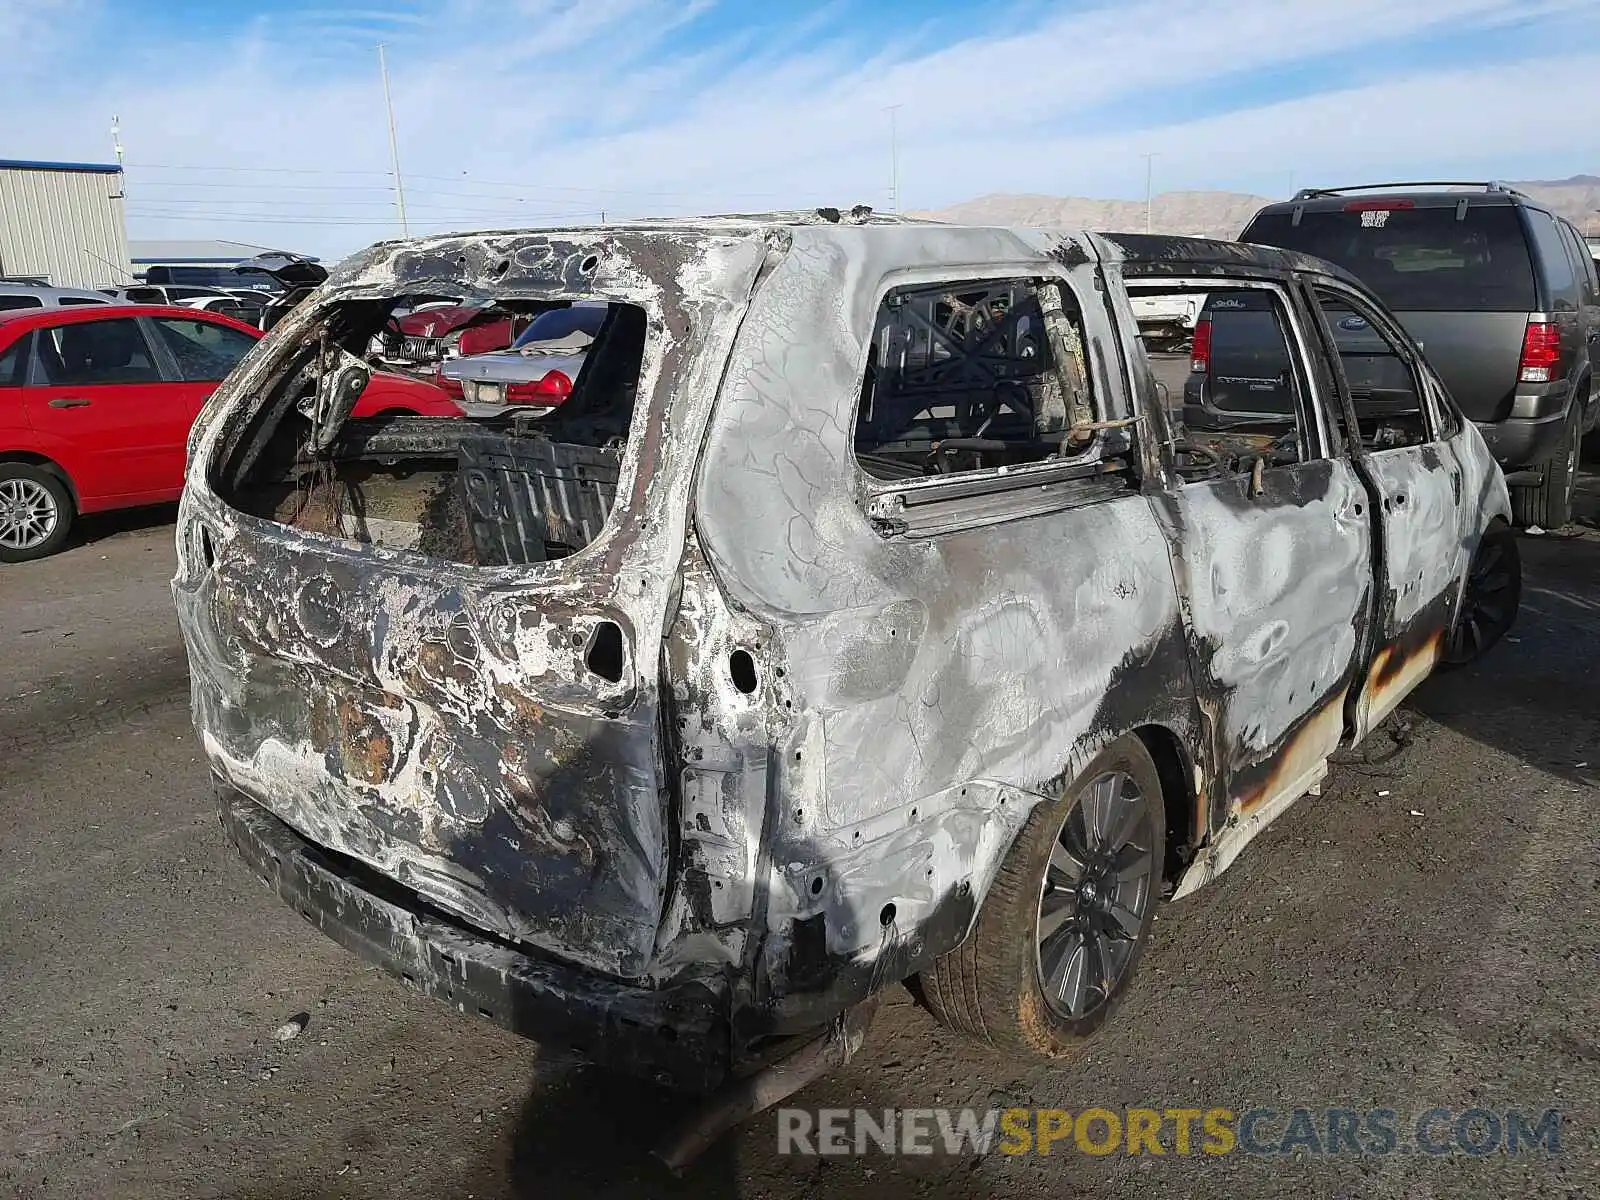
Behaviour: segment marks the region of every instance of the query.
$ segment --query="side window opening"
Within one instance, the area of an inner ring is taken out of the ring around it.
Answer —
[[[881,481],[898,481],[1080,458],[1092,447],[1094,412],[1081,315],[1069,289],[1053,281],[1021,279],[925,285],[890,290],[879,307],[853,434],[857,460],[868,476]]]
[[[1137,311],[1171,308],[1193,310],[1195,318],[1187,349],[1147,350],[1161,397],[1167,405],[1179,475],[1194,479],[1294,465],[1318,456],[1321,443],[1313,426],[1317,411],[1285,296],[1275,287],[1217,285],[1200,292],[1194,285],[1148,285],[1145,281],[1129,279],[1129,292],[1141,302]]]
[[[1359,441],[1369,452],[1423,444],[1432,438],[1415,370],[1391,333],[1372,318],[1376,315],[1344,293],[1317,287],[1315,293],[1333,340],[1356,415]]]
[[[1577,281],[1576,274],[1577,267],[1553,217],[1537,209],[1526,209],[1526,215],[1540,259],[1540,269],[1550,293],[1552,307],[1569,309],[1574,307],[1574,296]]]

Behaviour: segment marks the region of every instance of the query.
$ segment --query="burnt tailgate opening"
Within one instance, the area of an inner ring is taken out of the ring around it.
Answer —
[[[424,554],[445,561],[487,566],[539,563],[572,555],[597,537],[611,513],[634,410],[646,343],[648,316],[636,304],[612,303],[565,396],[491,407],[449,405],[436,366],[405,372],[382,354],[396,302],[357,300],[334,306],[274,375],[264,402],[244,428],[211,482],[220,497],[245,513],[316,533]],[[431,389],[431,412],[446,410],[451,415],[367,415],[379,390],[393,387],[398,375],[407,387]]]

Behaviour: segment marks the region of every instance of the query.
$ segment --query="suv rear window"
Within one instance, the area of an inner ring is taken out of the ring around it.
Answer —
[[[1251,224],[1240,240],[1298,251],[1328,260],[1350,271],[1397,311],[1533,311],[1537,306],[1533,273],[1525,235],[1514,206],[1469,204],[1462,220],[1457,220],[1457,206],[1375,209],[1364,202],[1360,211],[1304,211],[1297,226],[1291,209],[1261,213]]]

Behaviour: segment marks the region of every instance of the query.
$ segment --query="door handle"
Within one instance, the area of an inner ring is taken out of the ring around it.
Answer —
[[[63,409],[90,406],[91,401],[84,398],[57,398],[48,401],[48,405],[53,408]]]

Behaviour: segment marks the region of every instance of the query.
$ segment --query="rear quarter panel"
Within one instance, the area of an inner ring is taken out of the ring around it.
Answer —
[[[844,229],[817,240],[797,230],[792,251],[762,286],[745,323],[718,401],[696,490],[697,530],[719,582],[776,640],[767,659],[778,675],[768,852],[767,969],[781,973],[793,923],[823,917],[829,956],[892,978],[959,940],[1021,824],[1039,799],[1056,794],[1107,740],[1148,721],[1193,735],[1192,690],[1167,542],[1148,497],[1133,489],[1077,507],[919,538],[884,537],[868,522],[856,498],[861,476],[853,451],[855,408],[879,297],[891,283],[1038,276],[1041,248],[1066,266],[1085,309],[1095,392],[1115,416],[1128,403],[1116,334],[1084,246],[994,230],[939,231],[880,229],[843,253]],[[891,274],[900,264],[994,264],[919,270],[915,280]]]

